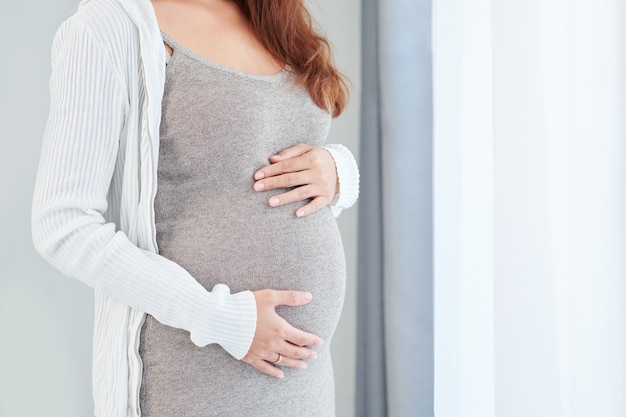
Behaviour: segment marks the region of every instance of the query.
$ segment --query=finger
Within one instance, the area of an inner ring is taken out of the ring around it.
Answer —
[[[271,156],[269,159],[273,162],[284,161],[282,160],[293,158],[301,155],[313,148],[313,146],[300,143],[292,147],[285,149],[281,151],[276,155]]]
[[[309,347],[302,346],[298,346],[288,342],[284,342],[278,349],[278,352],[281,352],[282,357],[288,357],[293,359],[304,360],[310,360],[317,359],[317,352]]]
[[[254,361],[254,362],[250,364],[260,371],[270,376],[278,378],[284,378],[284,372],[279,368],[263,360]]]
[[[277,207],[286,204],[304,200],[316,196],[315,189],[317,188],[314,186],[300,186],[289,191],[272,197],[268,200],[268,204],[273,207]]]
[[[308,190],[312,189],[306,186],[289,191],[289,192],[281,194],[272,197],[268,200],[268,204],[272,207],[276,207],[298,201],[313,197],[311,201],[302,207],[298,208],[294,214],[298,217],[304,217],[311,214],[325,206],[332,200],[328,197],[320,196],[314,197],[317,193]]]
[[[323,345],[323,340],[319,336],[291,327],[291,329],[284,340],[297,347],[314,346],[319,346]],[[298,357],[303,354],[302,351],[298,350],[298,354],[294,353],[288,354],[288,356],[292,356]],[[282,349],[286,349],[284,346]]]
[[[308,304],[312,299],[312,294],[309,292],[289,290],[271,290],[272,296],[273,306],[285,305],[286,306],[300,306]]]
[[[282,366],[297,369],[302,369],[302,370],[307,368],[307,364],[305,361],[298,359],[294,359],[283,355],[281,361],[273,366]]]
[[[310,159],[303,157],[294,157],[294,158],[272,164],[264,167],[255,172],[254,177],[255,180],[272,177],[288,173],[292,173],[301,171],[312,167],[313,163]]]
[[[297,209],[295,213],[296,217],[305,217],[319,210],[327,205],[330,200],[324,197],[317,197],[313,199],[309,203],[302,207]]]
[[[255,183],[254,186],[255,191],[265,191],[273,189],[295,187],[302,185],[310,184],[314,177],[307,171],[302,171],[298,172],[294,172],[284,173],[276,176],[272,175],[269,177]]]
[[[283,357],[283,355],[278,353],[276,353],[277,358],[276,359],[276,360],[271,359],[267,359],[265,360],[273,365],[276,365],[282,361]]]

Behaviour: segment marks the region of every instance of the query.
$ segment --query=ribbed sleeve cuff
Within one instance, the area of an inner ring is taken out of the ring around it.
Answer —
[[[358,166],[354,157],[348,148],[340,144],[328,144],[323,147],[331,154],[335,162],[339,184],[339,194],[331,204],[331,208],[336,218],[343,209],[351,207],[357,200],[359,193],[359,173]]]
[[[197,318],[203,318],[192,323],[191,338],[194,344],[201,347],[211,343],[217,343],[232,356],[239,360],[247,354],[255,334],[257,313],[256,302],[253,292],[247,291],[231,294],[229,288],[223,284],[217,284],[211,292],[206,293],[207,299],[198,305],[205,307],[203,311],[198,311]]]

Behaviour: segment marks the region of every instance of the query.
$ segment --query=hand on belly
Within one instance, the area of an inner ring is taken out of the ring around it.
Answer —
[[[319,346],[323,344],[322,339],[315,335],[294,328],[276,313],[275,308],[280,305],[295,307],[304,305],[310,302],[312,298],[311,293],[296,291],[259,290],[254,292],[257,305],[257,325],[254,338],[249,351],[243,360],[260,371],[274,377],[280,378],[284,377],[283,371],[275,365],[279,365],[299,369],[306,369],[305,360],[316,359],[316,352],[307,346]]]
[[[271,164],[260,169],[254,174],[254,191],[266,191],[281,188],[297,187],[289,191],[269,198],[268,204],[274,207],[311,198],[310,202],[296,211],[296,217],[303,217],[316,211],[330,203],[339,190],[336,168],[334,160],[328,151],[321,147],[302,144],[281,151],[278,155],[268,158]]]

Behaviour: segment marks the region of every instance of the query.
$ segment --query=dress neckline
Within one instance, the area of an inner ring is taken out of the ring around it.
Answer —
[[[210,60],[190,50],[182,45],[162,30],[160,30],[163,39],[173,50],[173,54],[168,59],[168,63],[175,57],[178,52],[201,63],[212,68],[235,75],[246,78],[265,81],[277,81],[281,80],[290,72],[287,66],[283,67],[278,73],[271,75],[256,74],[236,69]]]

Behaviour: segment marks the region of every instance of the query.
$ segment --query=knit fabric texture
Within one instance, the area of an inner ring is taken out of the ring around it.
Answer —
[[[182,265],[208,290],[218,283],[226,283],[233,291],[258,290],[266,288],[311,291],[313,302],[301,307],[279,307],[278,312],[294,326],[321,336],[327,343],[318,350],[318,359],[311,362],[306,370],[285,369],[285,380],[275,379],[234,358],[215,345],[200,348],[191,343],[185,331],[167,326],[148,316],[141,335],[140,351],[144,366],[141,408],[144,417],[290,416],[334,417],[334,386],[329,344],[342,309],[345,281],[345,260],[336,222],[328,206],[304,218],[297,218],[294,213],[300,202],[273,208],[267,205],[268,194],[254,192],[252,174],[267,163],[267,156],[300,142],[322,146],[328,133],[330,116],[313,103],[307,91],[288,70],[269,76],[249,74],[211,62],[182,47],[167,35],[162,36],[175,51],[168,65],[163,106],[157,194],[155,202],[157,237],[160,254]]]

